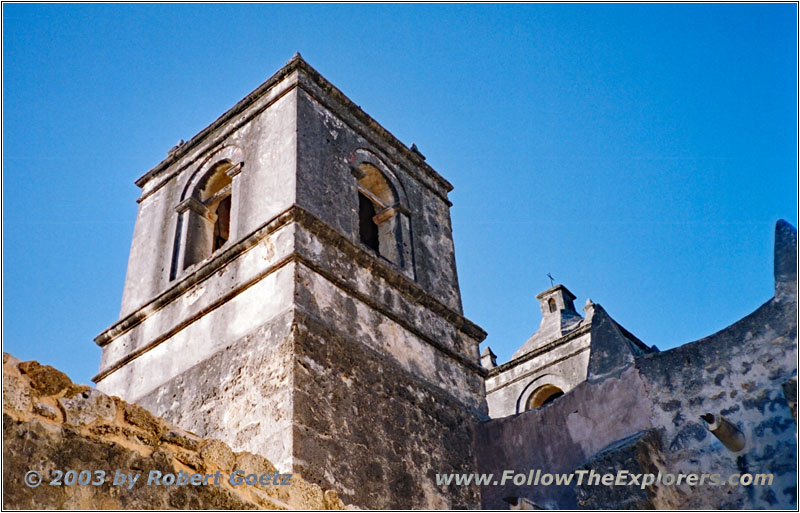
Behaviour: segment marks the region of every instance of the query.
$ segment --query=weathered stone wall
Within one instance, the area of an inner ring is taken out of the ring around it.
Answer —
[[[274,475],[276,468],[266,458],[245,452],[237,453],[218,440],[208,440],[168,424],[141,407],[104,394],[92,388],[73,384],[66,375],[51,367],[18,360],[4,353],[3,358],[3,509],[344,509],[336,493],[305,481],[298,474],[292,475],[289,486],[256,484],[233,486],[226,480],[234,469],[249,473]],[[132,487],[112,485],[109,478],[103,485],[50,486],[48,482],[51,470],[105,470],[110,477],[114,470],[141,475]],[[220,470],[222,477],[217,484],[195,486],[164,486],[146,485],[146,478],[152,469],[164,474],[178,472],[212,474]],[[36,487],[25,486],[23,479],[28,470],[40,471],[47,481]]]
[[[629,461],[630,446],[619,441],[646,431],[657,433],[660,454],[653,456],[665,473],[718,473],[725,477],[737,473],[773,473],[772,487],[694,486],[656,487],[636,507],[705,509],[716,508],[796,508],[796,423],[786,390],[791,389],[797,366],[796,230],[784,222],[777,223],[775,260],[776,296],[744,319],[709,337],[668,351],[638,356],[631,361],[603,359],[605,368],[597,368],[596,377],[575,387],[569,394],[538,410],[487,422],[479,426],[476,441],[480,471],[501,475],[506,468],[521,472],[539,468],[544,472],[570,472],[578,467],[606,469],[618,450],[620,460]],[[633,491],[619,486],[616,491],[560,486],[541,487],[487,486],[482,489],[484,507],[503,507],[503,496],[525,497],[545,507],[596,507],[601,503],[589,496],[594,492],[602,495],[606,507],[621,507]],[[701,416],[709,413],[726,418],[745,434],[746,446],[739,452],[729,450],[708,430]],[[593,457],[606,448],[603,458]]]
[[[441,303],[412,281],[392,270],[382,266],[368,253],[351,243],[345,243],[341,235],[308,214],[297,227],[296,251],[303,264],[298,267],[298,282],[295,292],[295,301],[299,308],[323,319],[333,328],[353,335],[359,341],[398,361],[408,371],[435,386],[445,389],[469,407],[485,413],[483,369],[479,365],[478,347],[485,334],[479,327]]]
[[[245,237],[263,223],[295,204],[300,205],[342,233],[357,239],[357,194],[348,161],[355,150],[364,149],[373,152],[393,170],[407,198],[411,221],[412,263],[420,285],[460,314],[461,302],[457,277],[447,194],[453,187],[416,154],[410,151],[301,59],[295,59],[195,137],[170,151],[170,155],[136,182],[142,189],[129,259],[120,318],[132,313],[172,285],[170,278],[178,219],[176,210],[190,181],[225,150],[236,149],[245,166],[234,182],[234,200],[231,241]]]
[[[248,450],[266,456],[282,470],[291,470],[291,366],[292,344],[290,337],[295,276],[294,264],[290,258],[294,242],[294,228],[279,216],[271,226],[268,222],[263,237],[257,233],[244,241],[245,248],[216,266],[210,265],[208,276],[178,290],[161,305],[154,305],[140,321],[118,332],[112,330],[103,352],[101,374],[95,379],[101,390],[141,404],[172,422],[206,436],[223,439],[237,450]]]
[[[445,391],[422,380],[379,352],[356,341],[352,336],[332,331],[319,320],[299,313],[296,326],[295,411],[296,467],[301,474],[324,487],[339,485],[344,500],[363,507],[383,509],[425,508],[429,509],[476,508],[480,503],[477,487],[459,487],[445,491],[435,485],[435,472],[467,472],[475,465],[472,443],[476,415]]]
[[[95,339],[103,349],[99,374],[93,379],[101,389],[119,395],[125,390],[126,396],[134,399],[150,391],[164,381],[196,364],[290,308],[293,288],[293,272],[287,269],[294,246],[294,234],[290,215],[278,216],[246,239],[215,256],[205,267],[182,279],[166,292],[156,297],[131,317],[125,317]],[[165,357],[169,355],[181,355],[177,358]],[[151,372],[157,367],[158,373]]]
[[[295,272],[292,257],[295,245],[295,230],[291,210],[265,223],[249,236],[217,255],[202,269],[177,281],[175,286],[146,305],[132,318],[125,318],[98,337],[103,349],[100,374],[94,379],[101,390],[141,404],[169,421],[206,436],[223,439],[237,450],[247,450],[266,456],[283,471],[290,471],[292,462],[291,397],[291,372],[292,344],[290,336],[295,282]]]
[[[475,462],[471,443],[473,424],[486,417],[483,370],[479,365],[479,343],[486,334],[462,317],[447,194],[453,187],[344,96],[312,70],[300,76],[298,99],[298,151],[297,204],[317,219],[298,228],[297,251],[301,258],[296,293],[298,339],[295,408],[297,446],[318,445],[322,456],[326,447],[335,446],[333,453],[360,456],[332,459],[322,466],[307,453],[296,461],[303,472],[316,472],[316,483],[336,483],[351,502],[371,508],[413,508],[476,507],[480,502],[475,488],[444,490],[435,487],[434,473],[470,468]],[[353,165],[366,153],[391,175],[410,218],[410,235],[401,242],[411,244],[411,260],[399,267],[366,251],[359,241],[357,181],[353,174]]]
[[[294,377],[292,370],[294,355],[291,327],[294,320],[293,312],[289,311],[246,336],[231,343],[228,349],[219,352],[166,382],[151,392],[138,398],[137,402],[170,422],[203,435],[223,440],[237,450],[245,450],[265,456],[283,471],[292,471],[294,445],[292,423]]]
[[[596,454],[578,470],[615,475],[622,471],[634,474],[665,474],[671,471],[667,466],[658,431],[653,429],[640,432],[618,441]],[[587,479],[579,485],[574,486],[577,497],[578,507],[584,509],[649,509],[656,507],[663,509],[679,509],[683,506],[676,488],[665,486],[596,486]]]
[[[796,504],[796,460],[797,426],[783,391],[783,384],[796,374],[797,349],[796,306],[770,301],[748,317],[711,337],[656,355],[649,355],[638,360],[636,365],[644,378],[653,406],[652,425],[661,428],[667,466],[675,472],[689,472],[697,469],[729,475],[735,473],[773,473],[775,480],[771,487],[733,487],[681,488],[680,506],[686,508],[781,508]],[[728,449],[707,430],[700,416],[709,413],[727,418],[744,433],[746,444],[744,450],[735,453]]]
[[[410,279],[379,263],[369,254],[308,213],[296,206],[243,241],[244,249],[221,261],[202,279],[177,291],[165,304],[126,330],[112,331],[104,359],[110,370],[98,381],[105,391],[125,395],[178,425],[206,436],[222,439],[235,448],[265,455],[283,471],[299,469],[317,483],[336,483],[353,503],[375,507],[478,505],[476,490],[437,490],[431,484],[433,471],[474,468],[474,453],[471,449],[472,426],[485,415],[483,371],[478,364],[478,345],[485,332],[425,292]],[[367,377],[351,390],[359,404],[375,404],[386,418],[380,423],[338,417],[338,406],[328,407],[333,414],[324,425],[315,419],[312,431],[298,398],[315,397],[320,389],[341,386],[340,376],[357,372],[335,360],[326,367],[312,363],[330,358],[324,345],[303,346],[297,334],[300,313],[316,320],[326,333],[335,333],[345,341],[338,346],[346,362],[362,353],[370,354]],[[404,401],[402,393],[385,405],[375,398],[372,380],[385,378],[374,372],[376,358],[382,358],[379,368],[393,371],[393,379],[402,390],[415,389],[418,396],[435,396],[439,404],[448,404],[452,417],[442,421],[422,403]],[[387,474],[370,487],[359,486],[365,473],[350,457],[361,440],[348,429],[358,422],[373,441],[386,440],[386,449],[366,454],[358,460]],[[399,442],[394,439],[393,421],[399,409],[419,418],[420,431],[405,433],[411,456],[385,460]],[[426,491],[423,495],[392,492],[398,480],[414,476]],[[318,375],[298,382],[297,375],[309,365]],[[308,446],[320,446],[322,450],[306,452]],[[317,357],[311,349],[326,351]]]
[[[472,444],[474,424],[486,417],[483,372],[478,363],[478,344],[485,334],[480,329],[434,298],[407,277],[376,262],[374,257],[343,237],[326,224],[307,213],[296,228],[298,260],[295,299],[295,447],[302,448],[295,462],[302,473],[323,486],[335,483],[349,502],[369,508],[423,508],[478,507],[479,501],[476,488],[441,489],[435,486],[435,473],[474,468],[475,462]]]
[[[617,378],[595,383],[583,382],[557,400],[543,407],[516,415],[488,421],[477,428],[476,448],[479,472],[501,476],[504,470],[527,473],[530,469],[539,469],[543,472],[554,473],[571,472],[603,448],[619,439],[649,428],[650,409],[641,400],[648,394],[635,369],[628,369]],[[543,507],[559,509],[574,508],[578,505],[574,490],[567,487],[507,486],[484,486],[481,491],[484,508],[506,508],[503,497],[524,497]]]
[[[357,151],[366,151],[375,155],[395,176],[407,201],[411,224],[410,236],[413,271],[411,275],[423,289],[456,312],[462,313],[461,297],[457,278],[448,193],[453,187],[419,158],[400,151],[389,142],[394,138],[356,107],[338,91],[326,90],[315,72],[311,71],[301,76],[301,88],[298,95],[298,131],[303,135],[298,139],[297,203],[337,231],[358,244],[358,207],[357,184],[350,167]]]

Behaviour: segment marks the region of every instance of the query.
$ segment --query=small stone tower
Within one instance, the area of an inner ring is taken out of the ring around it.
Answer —
[[[512,358],[517,358],[526,353],[542,347],[548,342],[559,338],[574,330],[583,319],[576,311],[573,302],[576,298],[564,285],[557,285],[535,296],[537,297],[542,315],[542,319],[539,328],[529,340],[519,349],[515,352]]]
[[[487,415],[478,345],[486,333],[463,316],[455,263],[448,196],[452,186],[431,168],[419,152],[406,147],[297,56],[277,73],[192,139],[171,149],[166,159],[135,182],[142,188],[119,320],[95,339],[103,350],[99,374],[94,379],[100,389],[144,406],[181,427],[269,458],[278,468],[339,491],[346,502],[370,508],[422,508],[479,507],[478,491],[472,487],[438,487],[434,473],[474,471],[473,426]]]

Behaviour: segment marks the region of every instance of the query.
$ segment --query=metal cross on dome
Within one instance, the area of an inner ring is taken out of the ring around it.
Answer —
[[[546,276],[550,279],[551,285],[552,288],[554,285],[554,279],[551,274],[551,273],[548,272]]]

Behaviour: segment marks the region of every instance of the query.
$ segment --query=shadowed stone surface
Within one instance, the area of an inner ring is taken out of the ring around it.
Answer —
[[[643,354],[642,350],[625,337],[617,324],[599,304],[593,304],[591,312],[591,329],[592,337],[588,368],[588,379],[592,381],[602,379],[618,373],[628,366],[633,364],[635,356]]]
[[[660,436],[655,430],[647,430],[621,440],[602,450],[578,469],[596,473],[618,475],[623,471],[629,474],[657,474],[665,469],[664,456],[662,452]],[[637,509],[641,510],[658,509],[674,509],[680,507],[679,499],[670,487],[665,486],[657,487],[652,485],[643,487],[635,485],[628,486],[629,478],[625,477],[625,484],[615,485],[607,485],[590,483],[590,474],[584,474],[584,479],[580,485],[575,485],[579,509],[608,509],[610,504],[615,509]]]
[[[784,220],[779,220],[776,225],[775,242],[775,255],[774,266],[775,288],[775,299],[778,301],[797,301],[797,281],[796,277],[797,261],[797,229]]]
[[[417,504],[427,504],[437,509],[474,507],[480,503],[477,488],[469,486],[451,487],[443,497],[435,482],[435,473],[470,472],[474,467],[472,448],[473,430],[478,418],[446,393],[409,373],[375,351],[328,329],[316,319],[306,315],[298,315],[296,329],[295,415],[296,421],[294,435],[297,442],[296,468],[314,482],[335,484],[348,501],[382,509],[410,508]],[[348,458],[339,458],[326,468],[321,468],[313,463],[327,457],[331,447],[335,454],[349,454]],[[361,388],[371,390],[371,398],[365,402],[358,393]]]

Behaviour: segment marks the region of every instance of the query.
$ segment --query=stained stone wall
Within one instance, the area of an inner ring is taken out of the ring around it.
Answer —
[[[486,418],[483,372],[478,363],[478,343],[485,335],[480,329],[432,297],[402,274],[376,264],[372,256],[353,243],[346,242],[336,231],[308,213],[296,227],[298,259],[295,304],[294,443],[297,448],[295,466],[323,486],[336,485],[348,502],[372,508],[432,508],[477,507],[480,503],[476,487],[438,488],[435,484],[435,473],[475,469],[473,442],[475,425]]]
[[[480,507],[477,487],[456,487],[444,491],[435,485],[435,472],[469,472],[475,464],[472,442],[476,419],[463,404],[444,391],[421,380],[378,352],[345,335],[331,331],[311,316],[300,314],[296,325],[295,408],[296,470],[323,487],[338,485],[346,501],[379,509],[418,508],[443,509]],[[363,397],[362,390],[370,390],[370,398]]]
[[[356,183],[351,167],[356,158],[368,154],[397,180],[398,194],[406,199],[411,225],[408,243],[412,246],[410,254],[413,273],[406,273],[428,293],[457,313],[462,314],[461,298],[457,277],[452,231],[447,194],[453,187],[417,155],[409,151],[381,126],[362,111],[348,107],[350,103],[339,90],[318,81],[313,73],[300,76],[301,87],[298,96],[298,132],[302,134],[298,141],[297,203],[331,227],[358,244],[358,207]]]
[[[266,456],[282,470],[291,470],[292,441],[291,432],[291,366],[292,344],[290,336],[295,269],[290,257],[294,247],[294,231],[290,215],[279,216],[236,246],[220,255],[204,269],[206,276],[195,274],[155,300],[138,322],[122,320],[122,329],[108,332],[101,361],[101,372],[95,379],[100,390],[141,404],[169,420],[203,435],[221,438],[238,450],[247,450]]]
[[[202,306],[214,296],[201,295],[193,302],[180,300],[203,314],[199,320],[137,355],[99,382],[107,391],[125,394],[169,421],[207,436],[220,438],[238,450],[247,450],[268,456],[283,471],[300,470],[316,483],[338,484],[349,502],[372,507],[475,506],[479,503],[475,489],[438,490],[432,485],[434,472],[474,468],[473,426],[486,417],[482,371],[478,364],[478,341],[485,335],[482,330],[426,294],[409,279],[388,269],[370,267],[375,259],[298,206],[274,222],[279,225],[264,231],[264,239],[246,243],[247,249],[238,254],[224,267],[196,285],[212,291],[226,283],[229,275],[247,283],[251,274],[259,279],[228,300],[211,309]],[[371,417],[362,418],[363,410],[346,415],[348,401],[336,394],[325,397],[323,390],[340,391],[346,386],[357,405],[371,404]],[[148,333],[148,318],[115,340],[145,343],[137,333]],[[413,477],[425,493],[394,493],[399,481]],[[230,335],[258,318],[271,319],[237,339]],[[396,432],[399,411],[415,420],[411,429]],[[367,437],[372,448],[354,463],[352,455]],[[375,395],[388,379],[394,384],[391,394]],[[378,469],[381,477],[365,488],[362,481]],[[206,338],[202,330],[209,327],[220,335]],[[196,288],[186,288],[181,297],[196,295]],[[406,445],[407,456],[391,455]],[[324,336],[330,346],[306,335]],[[442,419],[441,404],[450,412]],[[248,262],[262,262],[251,271]],[[273,267],[272,260],[288,262]],[[356,424],[365,431],[350,431]]]
[[[519,471],[570,472],[577,468],[608,468],[612,462],[630,461],[633,448],[622,440],[648,431],[653,451],[652,464],[669,473],[716,473],[727,476],[737,473],[772,473],[774,480],[771,487],[696,486],[654,487],[649,494],[638,496],[636,507],[704,509],[784,509],[797,507],[796,469],[797,428],[792,387],[796,386],[797,362],[796,229],[782,221],[777,224],[775,247],[776,296],[740,321],[709,337],[668,351],[638,356],[633,360],[600,358],[595,377],[575,387],[571,392],[543,408],[480,424],[476,441],[480,471],[501,474],[506,468]],[[611,489],[577,489],[573,486],[526,487],[488,486],[482,488],[483,507],[503,508],[503,496],[525,497],[542,506],[559,508],[590,507],[622,507],[634,492],[622,486]],[[746,443],[742,451],[733,452],[712,434],[701,416],[709,413],[726,418],[743,432]],[[602,501],[589,497],[593,492],[602,495]]]
[[[137,402],[172,423],[206,436],[224,440],[238,450],[244,450],[266,455],[279,469],[292,470],[294,444],[291,413],[293,409],[293,343],[291,332],[294,316],[290,310],[230,345],[230,350],[219,352],[160,385],[152,391],[137,398]]]

